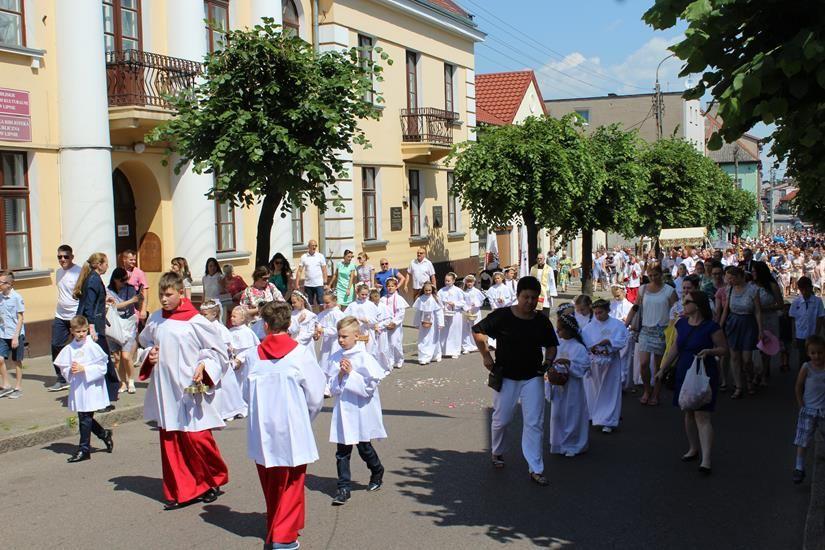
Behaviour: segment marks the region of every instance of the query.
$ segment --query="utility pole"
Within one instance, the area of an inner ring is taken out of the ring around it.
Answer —
[[[657,139],[662,139],[663,135],[664,127],[664,106],[659,79],[659,71],[663,63],[670,58],[675,56],[675,54],[670,54],[659,62],[656,71],[654,99],[654,111],[656,120],[657,132]]]
[[[772,166],[770,173],[770,181],[768,203],[769,212],[770,228],[770,232],[772,236],[774,233],[774,188],[776,183],[775,178],[776,172],[776,168]]]

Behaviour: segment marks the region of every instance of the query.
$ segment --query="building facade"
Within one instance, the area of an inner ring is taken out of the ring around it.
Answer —
[[[442,165],[444,145],[421,130],[433,127],[433,117],[414,110],[413,132],[402,133],[402,109],[436,108],[435,121],[450,119],[449,132],[435,122],[437,138],[448,132],[453,140],[471,139],[474,125],[473,44],[483,36],[466,13],[449,0],[74,0],[70,1],[11,0],[0,5],[0,163],[0,266],[15,270],[18,288],[26,302],[26,325],[33,355],[46,353],[56,297],[54,277],[56,247],[64,243],[73,246],[78,264],[94,252],[106,252],[112,270],[118,252],[137,249],[139,265],[148,275],[151,309],[158,306],[154,287],[174,256],[187,257],[197,286],[208,257],[232,264],[247,281],[253,269],[257,208],[236,208],[207,198],[213,176],[195,173],[189,165],[175,173],[175,157],[165,166],[164,148],[145,144],[146,133],[174,115],[162,96],[196,82],[204,55],[220,45],[222,33],[207,28],[206,19],[219,29],[250,27],[268,16],[308,41],[313,41],[313,9],[317,5],[318,37],[322,49],[356,46],[363,35],[384,46],[395,62],[381,84],[387,101],[382,121],[364,123],[372,148],[353,152],[352,180],[338,182],[348,213],[311,220],[312,211],[304,213],[302,233],[296,221],[276,215],[270,250],[290,256],[294,244],[305,243],[322,226],[333,256],[360,246],[392,255],[397,264],[412,257],[410,249],[420,243],[428,244],[437,261],[471,258],[473,246],[466,216],[449,208],[447,169]],[[402,206],[402,230],[391,230],[392,207]],[[447,101],[444,80],[448,66],[452,67],[452,109]],[[369,196],[374,197],[372,226],[361,219]],[[419,193],[415,210],[410,193],[417,177]],[[373,195],[361,182],[372,174]],[[406,92],[405,83],[415,75],[417,81]]]

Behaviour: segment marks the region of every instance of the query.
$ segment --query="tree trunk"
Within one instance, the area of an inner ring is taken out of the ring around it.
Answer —
[[[522,217],[526,227],[528,244],[528,263],[530,267],[535,265],[538,252],[538,229],[535,216],[530,213],[523,213]]]
[[[257,226],[255,266],[268,265],[270,257],[270,237],[276,211],[282,201],[283,197],[282,193],[271,192],[264,195]]]
[[[592,278],[593,264],[593,230],[591,229],[582,230],[582,272],[581,276],[582,288],[582,293],[587,295],[592,296],[593,292],[593,282]]]

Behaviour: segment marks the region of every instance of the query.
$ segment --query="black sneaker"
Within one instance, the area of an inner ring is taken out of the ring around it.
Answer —
[[[345,504],[349,500],[351,495],[350,490],[340,488],[337,492],[332,501],[332,506],[340,506]]]
[[[801,484],[805,477],[805,471],[803,470],[798,469],[794,469],[793,473],[792,478],[794,484]]]
[[[114,446],[113,439],[113,434],[112,430],[105,430],[104,438],[103,436],[102,440],[106,447],[106,452],[112,454]]]
[[[96,412],[100,414],[107,413],[115,410],[115,405],[112,404],[108,405],[108,406],[97,411]]]
[[[55,392],[64,390],[69,388],[70,387],[69,383],[64,381],[65,382],[56,381],[53,385],[48,387],[47,391],[51,392]]]
[[[384,470],[383,466],[381,466],[379,471],[372,474],[368,486],[367,491],[372,492],[376,491],[380,489],[382,485]]]

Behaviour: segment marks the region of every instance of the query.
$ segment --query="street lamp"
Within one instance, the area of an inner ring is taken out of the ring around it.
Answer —
[[[677,54],[671,53],[659,62],[656,69],[654,106],[657,125],[657,139],[661,139],[663,136],[663,121],[664,107],[661,93],[661,89],[659,79],[659,71],[663,63]]]

